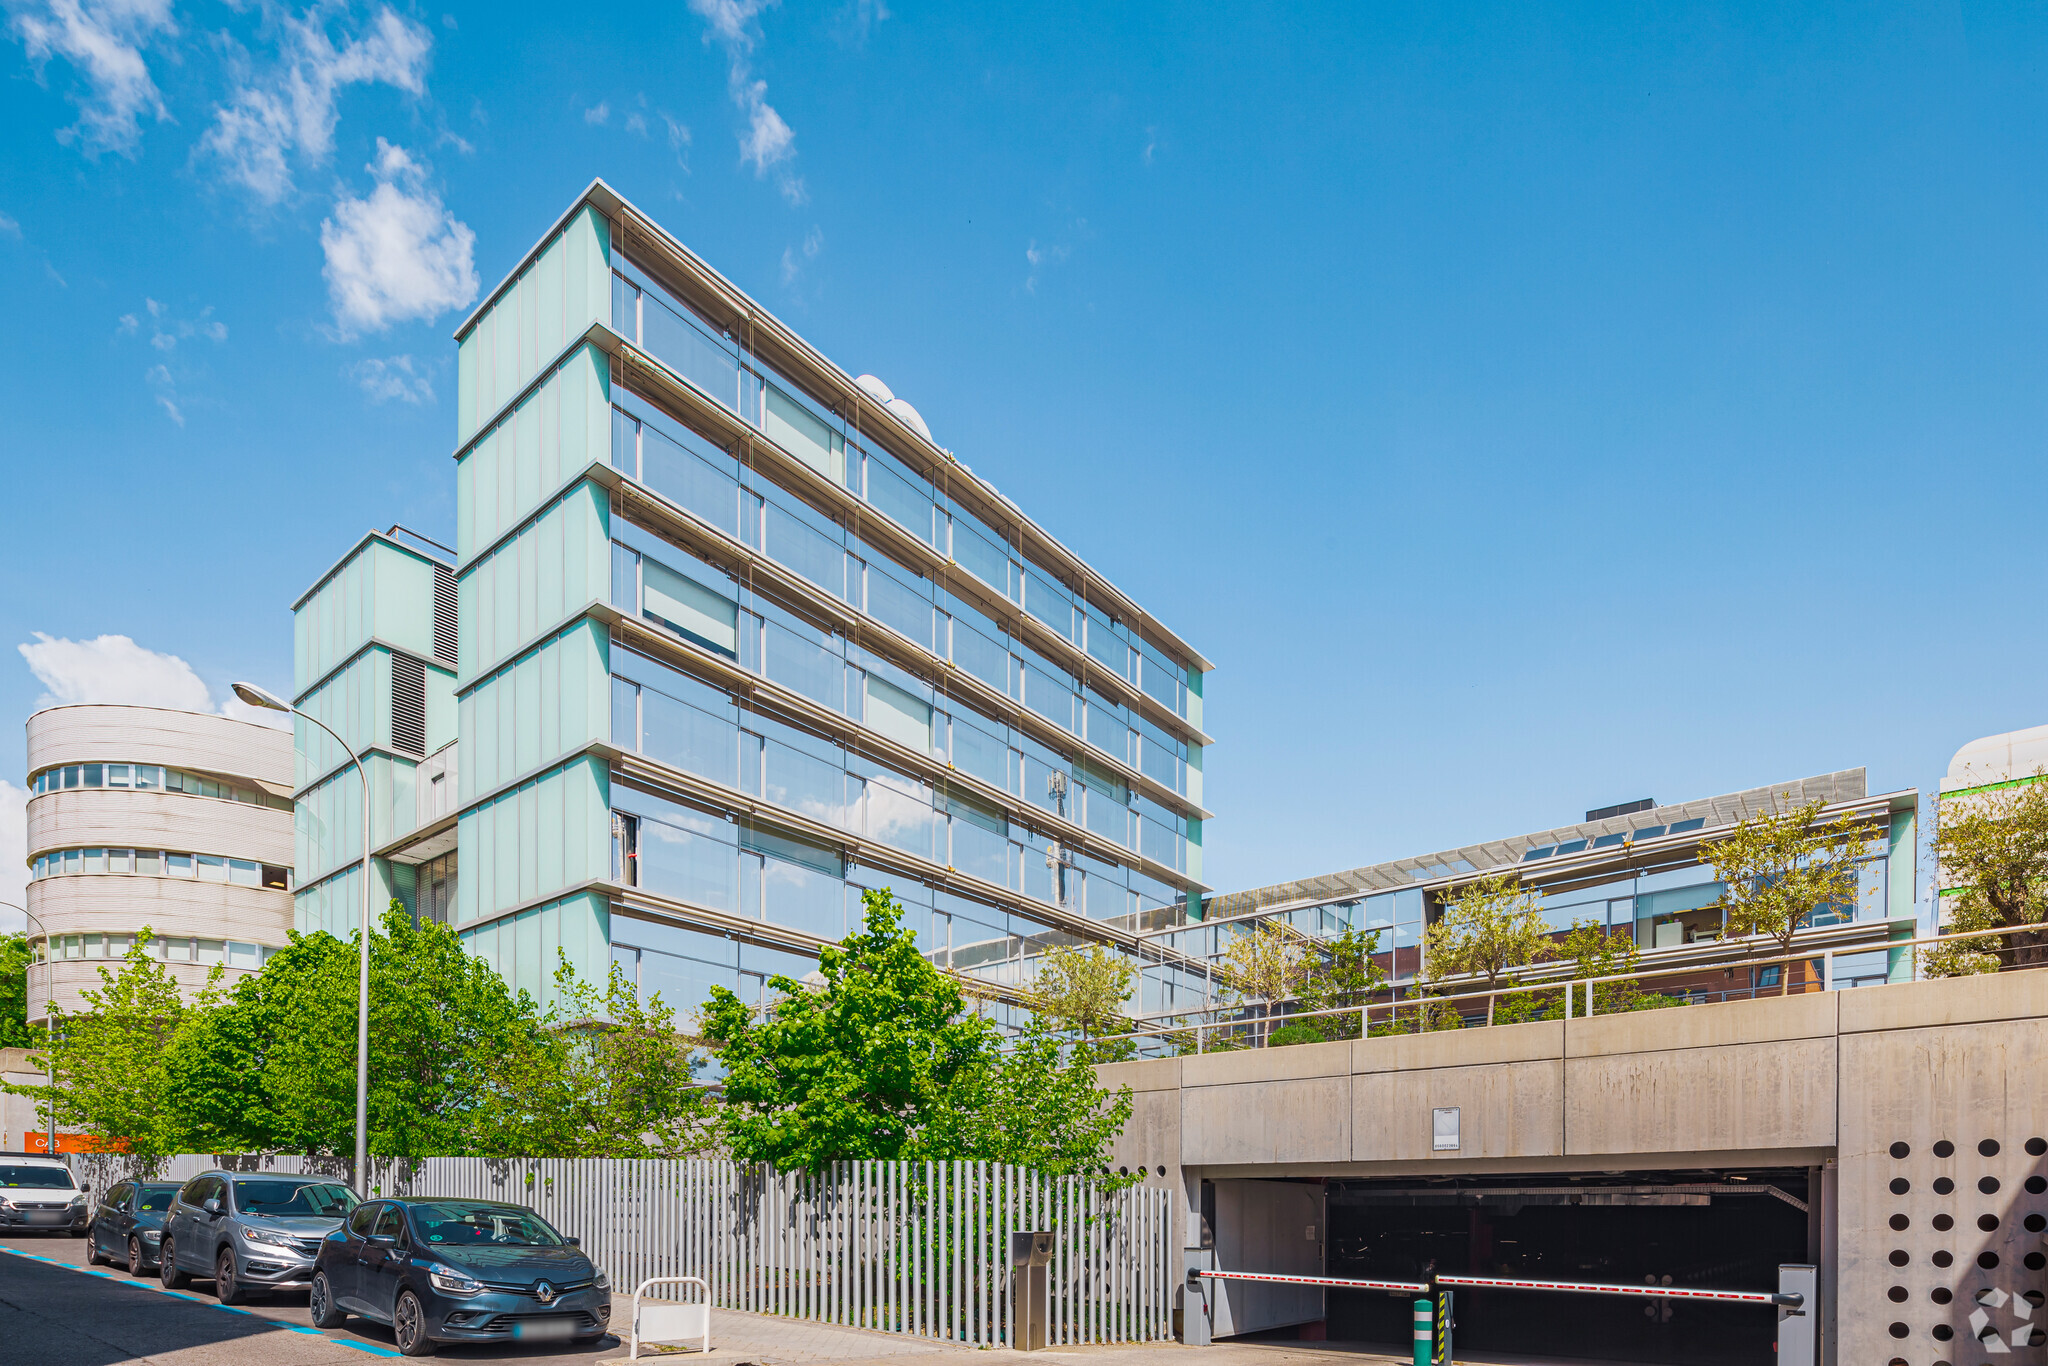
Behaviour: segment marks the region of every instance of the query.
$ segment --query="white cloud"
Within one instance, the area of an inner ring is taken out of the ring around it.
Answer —
[[[873,28],[891,17],[892,13],[882,0],[854,0],[841,15],[841,24],[856,48],[864,45]]]
[[[679,163],[687,172],[688,166],[688,152],[692,142],[692,136],[690,128],[664,111],[661,115],[666,127],[669,144]]]
[[[208,687],[182,657],[147,649],[126,635],[105,635],[77,641],[36,632],[34,642],[19,644],[18,650],[45,691],[37,700],[36,707],[88,703],[139,705],[223,715],[260,722],[280,728],[290,725],[283,713],[251,708],[231,696],[216,710]]]
[[[156,300],[146,298],[145,305],[150,321],[150,345],[161,352],[173,352],[181,341],[202,339],[220,343],[226,341],[227,331],[225,324],[212,317],[213,309],[211,305],[201,309],[195,317],[183,319],[173,316],[167,306]],[[134,334],[140,330],[140,320],[137,314],[123,314],[116,332],[122,335]]]
[[[367,358],[350,367],[348,371],[373,403],[398,401],[416,405],[432,401],[434,396],[429,377],[422,367],[416,367],[413,357],[407,353],[382,359]]]
[[[609,104],[605,101],[601,101],[595,106],[585,109],[583,117],[587,125],[601,126],[608,122],[610,114]]]
[[[474,300],[479,286],[473,263],[474,232],[448,212],[437,193],[427,186],[425,172],[403,149],[378,138],[377,160],[368,166],[379,182],[367,198],[355,199],[344,190],[321,230],[326,277],[340,335],[345,338],[410,319],[428,319]]]
[[[717,40],[727,53],[729,94],[735,106],[745,115],[746,126],[738,135],[742,164],[752,164],[758,177],[773,172],[779,190],[792,205],[802,204],[807,196],[802,180],[787,165],[795,158],[794,133],[766,98],[767,83],[752,76],[751,53],[759,40],[755,21],[764,10],[772,7],[777,0],[689,0],[690,8],[706,22],[706,42]]]
[[[20,240],[23,235],[17,220],[0,210],[0,235]]]
[[[33,642],[18,645],[19,652],[45,690],[36,707],[83,703],[115,703],[154,706],[191,711],[214,711],[207,686],[184,659],[144,648],[125,635],[104,635],[86,640],[59,639],[37,631]]]
[[[228,103],[216,108],[215,119],[194,154],[215,159],[229,178],[266,203],[278,203],[293,191],[292,163],[295,156],[314,166],[322,165],[332,149],[338,91],[352,84],[385,84],[419,97],[433,40],[427,29],[406,19],[387,7],[380,7],[363,34],[345,37],[338,48],[326,29],[331,11],[317,3],[302,16],[283,18],[277,66],[259,79],[243,81]]]
[[[639,112],[633,112],[627,117],[623,126],[626,131],[644,137],[648,135],[648,127],[645,115]]]
[[[116,330],[116,336],[139,336],[144,329],[146,315],[149,345],[165,359],[146,368],[143,376],[152,396],[176,425],[183,426],[185,422],[178,391],[178,374],[171,369],[181,342],[199,340],[223,343],[227,336],[227,325],[212,317],[213,308],[209,305],[190,318],[177,317],[160,301],[147,297],[142,312],[120,315]],[[179,370],[190,373],[188,367],[179,362]]]
[[[39,64],[56,54],[68,60],[90,89],[80,101],[80,123],[59,133],[60,141],[79,141],[90,156],[109,150],[131,155],[140,136],[139,117],[148,113],[160,121],[170,118],[142,52],[155,37],[176,35],[172,0],[35,0],[15,9],[12,24],[30,59]]]
[[[27,881],[25,808],[28,791],[0,778],[0,902],[8,902],[17,907],[25,906]],[[26,926],[24,912],[0,905],[0,933],[18,932]]]
[[[1061,264],[1068,258],[1071,248],[1058,244],[1041,247],[1034,238],[1029,243],[1025,254],[1029,268],[1025,288],[1029,291],[1035,291],[1041,267]]]
[[[145,378],[156,400],[165,410],[172,421],[181,427],[185,425],[185,420],[177,400],[176,381],[166,365],[158,364],[145,371]]]
[[[785,249],[781,261],[782,281],[785,286],[794,284],[801,272],[803,263],[815,258],[822,249],[822,232],[820,227],[814,225],[806,234],[800,248],[792,246]]]

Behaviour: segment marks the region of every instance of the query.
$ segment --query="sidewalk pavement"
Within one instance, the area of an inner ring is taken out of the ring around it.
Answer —
[[[1413,1354],[1369,1345],[1280,1341],[1223,1342],[1209,1347],[1188,1347],[1176,1342],[1052,1348],[1032,1353],[1000,1348],[978,1348],[858,1328],[807,1322],[777,1316],[714,1308],[711,1323],[711,1352],[706,1356],[693,1349],[643,1348],[643,1360],[653,1351],[675,1358],[673,1366],[797,1366],[828,1362],[838,1366],[876,1366],[915,1357],[918,1366],[1156,1366],[1409,1366]],[[1459,1366],[1629,1366],[1624,1364],[1458,1351]],[[604,1355],[598,1366],[625,1360],[624,1341],[630,1332],[631,1296],[615,1296],[612,1323],[622,1342],[620,1351]]]

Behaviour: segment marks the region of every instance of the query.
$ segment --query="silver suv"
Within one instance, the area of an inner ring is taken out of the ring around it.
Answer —
[[[234,1304],[277,1287],[309,1283],[321,1240],[341,1224],[359,1200],[347,1187],[315,1176],[211,1171],[188,1180],[173,1200],[165,1217],[160,1256],[163,1284],[174,1289],[193,1279],[212,1279],[220,1302]]]

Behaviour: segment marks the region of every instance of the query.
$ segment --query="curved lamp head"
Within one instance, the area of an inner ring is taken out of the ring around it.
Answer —
[[[238,699],[251,707],[289,713],[294,709],[287,703],[255,684],[243,682],[237,682],[232,685],[232,690]]]

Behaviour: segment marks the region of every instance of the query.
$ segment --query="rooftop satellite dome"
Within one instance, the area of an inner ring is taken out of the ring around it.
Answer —
[[[876,402],[886,407],[893,401],[894,396],[888,385],[872,374],[863,374],[855,379],[855,385]]]
[[[932,441],[931,433],[925,421],[916,409],[906,400],[891,397],[884,406],[902,422],[929,442]]]

